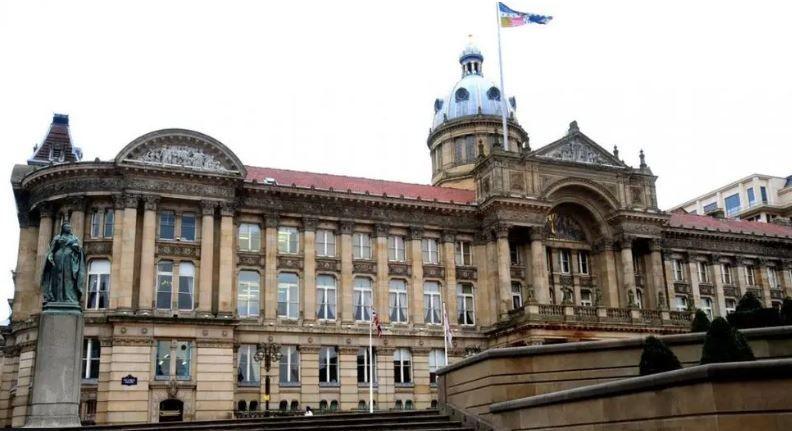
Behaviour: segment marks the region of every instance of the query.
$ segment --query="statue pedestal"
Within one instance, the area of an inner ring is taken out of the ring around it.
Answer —
[[[83,342],[83,316],[79,305],[72,303],[49,303],[44,306],[39,322],[35,368],[31,400],[31,410],[25,427],[56,428],[80,426],[79,408],[81,380],[81,354]]]

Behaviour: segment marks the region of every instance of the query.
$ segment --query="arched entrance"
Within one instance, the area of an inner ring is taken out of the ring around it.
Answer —
[[[181,422],[183,419],[184,404],[181,400],[170,398],[172,399],[166,399],[160,402],[159,407],[159,422]]]

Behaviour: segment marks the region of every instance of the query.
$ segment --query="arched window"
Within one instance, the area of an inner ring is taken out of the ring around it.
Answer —
[[[365,277],[354,277],[354,289],[353,293],[354,305],[353,313],[355,321],[363,321],[367,322],[371,320],[372,294],[372,279]]]
[[[469,98],[469,91],[464,88],[459,88],[455,93],[455,100],[456,102],[467,101]]]
[[[331,400],[329,408],[331,412],[339,411],[338,410],[339,405],[337,400]]]
[[[459,283],[457,286],[457,300],[458,324],[463,325],[475,325],[475,311],[473,286],[469,283]]]
[[[442,324],[441,309],[441,299],[440,284],[435,281],[424,281],[424,321],[428,324]]]
[[[430,384],[436,385],[437,381],[437,377],[436,370],[446,365],[444,351],[440,349],[432,349],[429,353],[429,362]]]
[[[109,260],[103,259],[95,259],[90,262],[88,272],[88,293],[86,301],[86,309],[92,310],[105,309],[109,303],[110,277],[111,265]]]
[[[498,101],[502,100],[501,99],[501,94],[499,89],[495,87],[491,87],[487,92],[487,95],[488,99]]]
[[[252,411],[257,411],[259,407],[259,405],[258,401],[254,400],[251,400],[249,404],[249,410]]]
[[[278,317],[282,317],[292,319],[297,319],[299,315],[299,279],[296,273],[285,272],[278,275]]]
[[[327,410],[328,406],[328,402],[325,400],[321,400],[319,404],[319,409],[320,411],[324,411]]]
[[[414,406],[412,400],[406,400],[405,403],[405,410],[413,410],[414,408]]]
[[[396,400],[395,403],[395,409],[398,410],[403,410],[403,405],[401,400]]]
[[[292,400],[290,407],[291,410],[294,411],[298,411],[299,409],[299,402],[296,400]]]
[[[407,309],[408,304],[407,295],[406,284],[405,280],[399,279],[392,279],[389,283],[389,301],[390,321],[393,323],[407,323],[408,318]]]
[[[513,309],[517,310],[523,308],[523,302],[522,285],[518,282],[512,282],[511,286],[512,296],[512,301]]]
[[[181,262],[179,265],[179,273],[178,308],[180,310],[192,310],[194,302],[194,282],[195,266],[190,262]]]
[[[287,400],[281,400],[279,404],[279,410],[281,411],[285,411],[289,408],[288,407],[289,404]]]
[[[316,280],[317,304],[317,318],[323,320],[335,320],[336,316],[336,280],[335,276],[329,275],[319,275]]]
[[[245,400],[239,400],[237,406],[237,410],[242,411],[246,411],[247,409],[247,404]]]
[[[260,288],[259,279],[260,281],[259,273],[254,271],[240,271],[238,279],[238,292],[237,305],[239,317],[257,317],[259,314],[259,296]]]

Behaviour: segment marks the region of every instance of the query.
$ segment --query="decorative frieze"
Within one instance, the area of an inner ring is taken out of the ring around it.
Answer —
[[[457,280],[477,280],[477,269],[474,267],[456,267],[456,276]]]
[[[739,297],[739,295],[736,287],[734,286],[723,286],[724,295],[728,297],[732,297],[735,298]]]
[[[691,293],[691,291],[690,287],[687,283],[681,282],[675,282],[674,285],[674,289],[676,293],[683,293],[687,294]]]
[[[303,269],[303,261],[302,257],[294,256],[286,256],[282,255],[278,257],[278,268],[289,269]]]
[[[372,261],[353,261],[353,273],[377,274],[377,266],[376,262]]]
[[[252,253],[239,252],[237,255],[238,261],[238,265],[243,266],[249,266],[254,267],[263,266],[263,258],[260,254]]]
[[[339,272],[341,271],[341,264],[340,260],[334,259],[320,258],[316,258],[316,270],[320,271]]]
[[[436,265],[423,265],[423,272],[425,277],[434,278],[445,278],[445,271],[444,267]]]
[[[388,263],[389,271],[389,275],[404,276],[411,276],[412,273],[410,265],[403,263]]]
[[[701,295],[713,296],[714,294],[714,288],[712,285],[708,284],[699,284],[699,290]]]
[[[84,242],[85,252],[86,256],[90,256],[103,255],[107,256],[112,254],[112,241],[106,240],[89,240]]]
[[[511,277],[512,279],[516,279],[521,280],[525,278],[525,269],[520,267],[511,267],[510,271]]]
[[[196,244],[178,243],[165,243],[159,242],[157,245],[157,255],[162,256],[167,256],[191,258],[200,258],[200,246]]]

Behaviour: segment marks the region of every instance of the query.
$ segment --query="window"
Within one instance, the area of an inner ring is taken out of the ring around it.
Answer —
[[[371,239],[370,235],[367,233],[353,233],[353,259],[372,259]]]
[[[437,240],[432,238],[426,238],[422,240],[422,251],[423,263],[432,264],[439,264],[440,260],[440,253]]]
[[[320,348],[319,361],[319,380],[320,384],[336,384],[340,381],[338,379],[339,371],[338,356],[337,347],[333,346],[324,346]]]
[[[261,234],[259,224],[241,223],[239,227],[238,237],[239,247],[239,251],[259,252],[261,247]]]
[[[578,251],[578,273],[588,275],[589,273],[589,255],[587,251]]]
[[[104,224],[103,231],[104,229],[103,236],[109,238],[113,236],[114,230],[114,210],[111,208],[105,210],[104,215]]]
[[[278,230],[278,250],[280,253],[291,254],[298,254],[298,230],[294,227],[280,227]]]
[[[725,307],[727,314],[736,311],[736,300],[734,299],[728,298],[726,299],[725,300]]]
[[[763,204],[767,204],[768,202],[767,190],[765,186],[760,186],[760,192],[761,200]]]
[[[334,320],[336,317],[336,277],[329,275],[319,275],[317,278],[317,318],[323,320]]]
[[[770,288],[772,289],[776,289],[780,288],[778,281],[777,273],[775,268],[769,267],[767,267],[768,283]]]
[[[91,215],[91,219],[90,236],[92,238],[97,238],[100,236],[101,222],[101,214],[96,210],[94,210]]]
[[[299,279],[296,273],[283,272],[278,275],[278,298],[277,313],[278,317],[282,317],[296,320],[299,316]]]
[[[369,377],[373,374],[375,383],[377,382],[376,359],[376,352],[372,347],[372,357],[369,357],[369,351],[368,347],[362,347],[358,349],[357,358],[357,383],[370,383]]]
[[[698,274],[698,281],[701,283],[708,283],[710,282],[708,265],[706,262],[697,262]]]
[[[188,341],[182,341],[158,340],[157,345],[155,371],[155,378],[161,379],[166,378],[172,375],[178,380],[189,380],[191,375],[191,343]]]
[[[713,203],[708,204],[703,207],[704,214],[707,214],[716,210],[717,210],[717,202],[713,202]]]
[[[190,342],[182,341],[176,341],[175,364],[175,374],[176,378],[186,380],[190,378],[191,348]]]
[[[732,268],[731,264],[727,263],[723,263],[722,265],[721,263],[721,280],[723,284],[725,284],[729,285],[733,284],[732,269]]]
[[[180,239],[184,241],[195,241],[196,235],[196,215],[193,213],[183,213],[181,216],[181,220]]]
[[[86,310],[95,310],[107,308],[109,303],[110,277],[111,264],[109,260],[103,259],[99,259],[90,261],[88,271],[88,292],[86,300]]]
[[[299,353],[297,346],[281,346],[281,358],[279,364],[279,381],[281,385],[298,384],[300,380],[299,375],[299,364],[300,360]]]
[[[560,264],[561,273],[565,274],[569,274],[571,272],[570,255],[570,251],[562,248],[559,252]]]
[[[644,261],[644,259],[640,256],[634,253],[633,258],[633,266],[635,275],[641,275],[645,274]]]
[[[372,281],[370,278],[362,277],[354,277],[353,295],[354,305],[353,313],[355,321],[371,321],[372,297]]]
[[[701,309],[705,312],[707,316],[710,320],[713,318],[712,305],[712,299],[708,297],[701,297]]]
[[[724,200],[725,205],[726,209],[726,215],[729,216],[733,215],[739,212],[741,208],[740,207],[740,199],[739,194],[732,194],[734,195],[727,196]]]
[[[436,371],[440,368],[446,366],[445,356],[443,350],[439,349],[432,349],[429,353],[429,364],[430,384],[435,385],[437,384],[437,376]]]
[[[424,309],[425,315],[424,317],[425,323],[432,324],[442,324],[441,315],[441,303],[440,286],[438,282],[432,281],[426,281],[424,284]]]
[[[83,346],[82,365],[82,379],[98,379],[100,361],[100,344],[98,339],[94,338],[84,338]]]
[[[580,304],[583,306],[589,306],[589,307],[593,305],[592,294],[593,293],[589,290],[581,290],[580,295],[581,295]]]
[[[171,309],[172,303],[173,261],[159,261],[157,268],[156,309]]]
[[[238,352],[238,367],[237,382],[241,384],[257,384],[260,380],[260,366],[254,359],[257,349],[255,345],[240,345]]]
[[[400,236],[388,236],[388,261],[405,261],[405,249],[404,238]]]
[[[260,303],[259,298],[260,292],[259,273],[252,271],[240,271],[238,278],[238,287],[237,310],[239,317],[255,317],[259,316]]]
[[[640,309],[642,309],[644,304],[644,300],[643,293],[642,289],[636,289],[636,306]]]
[[[194,265],[189,262],[183,262],[179,264],[179,286],[177,302],[178,302],[178,310],[192,310],[194,302]]]
[[[316,233],[316,252],[317,256],[328,257],[334,257],[336,245],[334,232],[327,230],[318,230]]]
[[[399,348],[395,350],[393,359],[394,367],[394,383],[399,384],[408,384],[412,382],[411,367],[411,355],[408,349]]]
[[[522,264],[521,253],[518,245],[513,243],[509,243],[510,261],[512,266],[518,266]]]
[[[517,310],[523,307],[523,303],[522,286],[521,284],[516,282],[512,282],[511,287],[512,297],[513,309]]]
[[[683,262],[679,259],[672,259],[673,267],[673,277],[675,282],[684,282],[685,280],[684,271],[684,267]]]
[[[171,357],[171,342],[169,341],[161,340],[157,342],[155,373],[155,377],[166,377],[171,375],[170,367]]]
[[[753,187],[746,189],[747,193],[748,202],[749,206],[753,206],[756,204],[755,193]]]
[[[163,240],[173,240],[175,237],[175,213],[172,211],[162,211],[160,214],[160,233],[159,238]]]
[[[459,283],[457,286],[457,304],[458,324],[463,325],[475,325],[475,312],[473,290],[473,286],[468,283]]]
[[[675,296],[675,307],[677,311],[687,311],[688,309],[688,297],[684,295],[679,295]]]
[[[471,243],[467,241],[457,241],[455,244],[455,258],[457,266],[467,266],[472,265]]]
[[[407,323],[408,318],[407,309],[407,300],[406,281],[399,279],[391,279],[389,283],[389,313],[390,321],[394,323]]]
[[[753,265],[746,265],[745,267],[747,284],[750,286],[755,286],[756,284],[755,276],[754,267]]]

